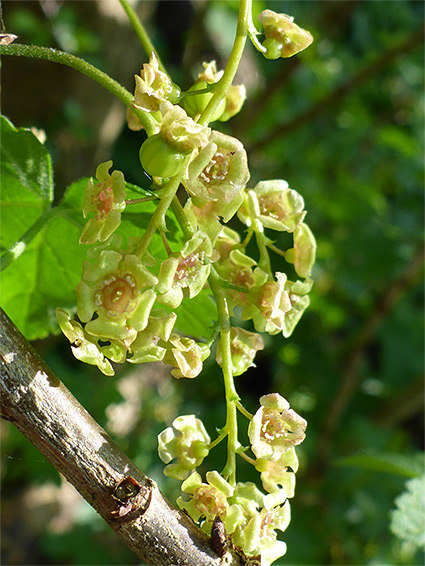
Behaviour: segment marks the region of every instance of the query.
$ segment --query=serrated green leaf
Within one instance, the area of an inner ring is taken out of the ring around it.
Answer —
[[[1,115],[0,119],[1,135],[0,166],[1,196],[0,214],[2,228],[0,238],[0,245],[2,250],[7,249],[17,241],[50,205],[53,199],[53,181],[51,159],[49,153],[30,130],[22,128],[16,129],[10,121]]]
[[[406,490],[395,499],[396,508],[392,513],[390,525],[390,529],[398,538],[411,543],[420,548],[425,548],[425,475],[411,480],[406,483]]]
[[[184,299],[177,312],[177,320],[174,328],[181,333],[196,338],[200,338],[209,339],[212,333],[213,326],[217,319],[217,310],[210,292],[204,290],[198,295],[191,299]]]
[[[418,477],[424,473],[424,453],[419,453],[412,455],[406,455],[395,453],[384,453],[380,454],[358,454],[348,457],[340,459],[334,462],[337,465],[353,467],[357,467],[374,471],[390,473],[413,478]]]

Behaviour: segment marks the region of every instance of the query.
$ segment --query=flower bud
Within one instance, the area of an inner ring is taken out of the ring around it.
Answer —
[[[196,94],[187,96],[183,99],[182,104],[188,115],[195,119],[199,117],[207,106],[213,96],[213,91],[201,94]],[[215,60],[209,63],[203,62],[204,70],[199,74],[195,83],[189,90],[188,92],[194,92],[205,89],[208,85],[213,84],[219,81],[223,74],[223,71],[217,71]],[[214,121],[220,118],[226,107],[226,102],[224,98],[218,106],[210,121]]]
[[[142,166],[149,175],[157,177],[172,177],[181,171],[184,165],[185,154],[174,151],[168,144],[161,139],[160,134],[156,134],[146,139],[142,145],[139,152],[139,159]]]
[[[227,121],[238,113],[239,113],[246,99],[246,89],[244,85],[232,85],[228,90],[225,96],[225,107],[224,111],[218,119],[223,122]]]
[[[269,10],[265,10],[257,16],[264,28],[264,33],[266,38],[262,45],[266,48],[265,58],[276,59],[280,57],[286,58],[294,55],[308,47],[313,42],[313,38],[311,34],[294,23],[293,18],[284,14],[279,14]]]

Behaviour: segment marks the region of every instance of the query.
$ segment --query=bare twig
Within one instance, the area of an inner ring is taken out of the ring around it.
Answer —
[[[121,538],[127,546],[148,564],[166,566],[217,566],[223,563],[213,549],[209,538],[201,532],[187,515],[171,506],[162,495],[155,482],[143,474],[113,442],[47,366],[25,339],[2,309],[0,319],[1,416],[15,425],[68,480]],[[238,556],[229,554],[229,564],[236,565],[240,563]]]

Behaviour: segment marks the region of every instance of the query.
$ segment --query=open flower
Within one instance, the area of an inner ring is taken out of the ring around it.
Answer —
[[[147,270],[137,256],[125,253],[121,250],[117,250],[99,247],[98,251],[94,250],[91,256],[95,258],[94,264],[86,260],[83,266],[82,279],[76,288],[77,306],[77,312],[80,320],[86,324],[85,329],[90,335],[105,339],[116,340],[128,347],[134,340],[138,332],[144,329],[148,323],[149,314],[156,297],[153,287],[157,281],[156,277]],[[95,313],[98,317],[91,320]]]
[[[207,235],[199,231],[189,240],[184,245],[180,252],[172,255],[161,264],[157,287],[159,293],[158,301],[173,308],[178,307],[183,299],[184,295],[184,289],[187,289],[190,298],[192,298],[201,292],[207,281],[211,267],[209,259],[212,253],[212,248],[211,243]]]
[[[307,424],[305,420],[289,407],[289,403],[278,393],[262,396],[260,399],[261,406],[255,414],[248,427],[248,434],[251,444],[251,448],[256,457],[272,461],[277,461],[289,449],[301,443],[305,437],[305,431]]]
[[[294,232],[294,247],[289,250],[285,253],[285,258],[289,263],[293,263],[297,274],[302,277],[306,277],[310,276],[312,268],[315,262],[316,250],[316,242],[313,234],[310,229],[305,223],[301,223],[296,228]]]
[[[202,370],[204,360],[209,356],[210,352],[209,347],[205,344],[199,344],[192,339],[175,334],[171,334],[169,340],[165,346],[166,351],[163,362],[175,367],[171,372],[174,377],[179,378],[185,377],[188,378],[195,378]]]
[[[86,218],[90,213],[94,212],[95,216],[86,223],[80,238],[80,243],[85,244],[90,244],[94,243],[98,240],[102,242],[107,240],[119,225],[121,221],[121,213],[125,208],[125,182],[123,173],[120,171],[113,171],[111,175],[108,172],[112,164],[112,160],[99,165],[96,170],[96,180],[91,178],[86,187],[83,204],[83,214]]]
[[[264,489],[270,493],[276,492],[282,490],[284,491],[284,499],[294,497],[295,481],[295,473],[298,468],[298,459],[293,447],[283,452],[277,461],[273,461],[261,458],[257,458],[255,467],[261,474],[261,478]]]
[[[253,361],[258,350],[262,350],[264,347],[264,343],[260,335],[237,327],[232,327],[230,331],[231,349],[232,372],[234,376],[242,375],[249,367],[254,366]],[[217,362],[221,367],[222,363],[221,341],[218,342],[217,349]]]
[[[286,313],[290,310],[291,304],[288,292],[285,287],[287,280],[287,274],[276,272],[276,281],[268,281],[259,286],[252,287],[248,294],[248,300],[246,301],[242,316],[244,320],[252,319],[255,327],[257,331],[261,332],[265,331],[271,334],[275,334],[283,330]]]
[[[114,376],[114,371],[110,363],[105,357],[105,355],[98,343],[98,341],[88,335],[77,321],[72,320],[67,312],[62,309],[56,308],[56,316],[61,330],[70,342],[73,355],[79,360],[91,365],[96,365],[105,375]]]
[[[304,201],[301,195],[294,190],[289,188],[288,183],[282,180],[271,180],[258,182],[253,190],[246,191],[244,197],[244,203],[238,212],[238,218],[249,227],[256,218],[264,227],[279,231],[293,232],[298,225],[302,222],[306,214],[304,210]]]
[[[227,499],[233,495],[234,489],[217,471],[210,471],[206,473],[207,483],[203,483],[199,473],[193,472],[183,483],[181,487],[183,492],[190,494],[190,500],[186,501],[179,497],[177,503],[181,509],[185,509],[195,522],[202,518],[209,524],[209,530],[216,516],[219,515],[224,519],[230,506]]]
[[[206,146],[211,130],[207,127],[199,124],[189,117],[186,113],[180,106],[174,105],[167,101],[161,103],[160,110],[162,117],[159,134],[162,140],[175,150],[184,154],[190,153],[193,149]]]
[[[177,479],[184,480],[196,467],[200,465],[209,452],[208,445],[211,441],[201,420],[192,415],[178,416],[173,422],[171,427],[167,428],[158,435],[158,450],[161,460],[168,465],[164,468],[164,475]],[[177,458],[177,463],[170,464],[168,463]]]
[[[247,554],[251,556],[261,556],[261,566],[268,566],[286,553],[287,548],[286,543],[277,539],[277,534],[276,530],[285,531],[290,522],[290,506],[287,500],[284,505],[268,509],[264,508],[250,519],[248,523],[241,533],[240,542],[243,542],[242,546]],[[239,543],[236,531],[233,536],[236,544]]]
[[[251,482],[238,482],[230,500],[232,504],[228,511],[225,523],[227,530],[231,533],[234,544],[241,547],[249,557],[261,555],[261,566],[268,566],[286,552],[286,543],[277,540],[276,530],[285,531],[290,521],[290,507],[287,501],[282,505],[282,497],[276,498],[274,495],[274,500],[278,503],[274,506],[272,499],[268,499],[272,494],[266,496]]]
[[[298,281],[294,282],[290,281],[286,281],[285,288],[287,291],[291,307],[284,315],[282,333],[285,338],[289,337],[292,333],[295,327],[301,318],[304,312],[309,305],[310,301],[308,294],[312,287],[313,282],[310,278],[306,278],[305,281]]]
[[[186,178],[183,179],[183,183],[187,190],[192,196],[204,201],[211,199],[216,201],[225,207],[236,199],[239,206],[242,202],[241,190],[249,180],[249,173],[246,152],[241,142],[235,138],[213,130],[208,140],[208,144],[204,146],[189,164]],[[225,221],[231,219],[226,217]]]
[[[147,326],[142,330],[137,333],[137,336],[130,346],[132,356],[127,360],[132,363],[141,363],[159,361],[163,360],[166,350],[163,343],[168,341],[177,317],[175,313],[168,313],[160,311],[151,311],[149,317]]]
[[[263,45],[266,49],[265,57],[270,59],[285,58],[290,57],[307,48],[313,42],[313,38],[311,34],[294,23],[293,17],[283,14],[279,14],[270,10],[263,10],[258,17],[264,28],[265,39]]]

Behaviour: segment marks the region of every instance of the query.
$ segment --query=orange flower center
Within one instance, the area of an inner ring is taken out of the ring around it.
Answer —
[[[95,298],[95,303],[99,306],[103,306],[108,312],[119,314],[134,310],[136,305],[132,304],[136,296],[137,290],[136,282],[133,276],[129,274],[124,274],[123,276],[119,277],[112,275],[106,278],[103,282],[101,290],[96,293]]]

